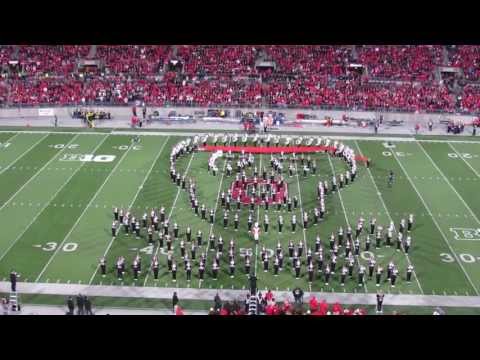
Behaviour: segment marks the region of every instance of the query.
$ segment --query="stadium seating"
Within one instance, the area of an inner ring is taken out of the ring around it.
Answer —
[[[351,46],[204,46],[200,45],[168,46],[101,45],[96,48],[95,58],[106,64],[102,72],[81,76],[77,72],[76,63],[90,52],[90,46],[22,46],[0,46],[0,60],[3,80],[0,86],[0,103],[25,106],[43,104],[58,105],[107,104],[124,105],[136,100],[141,100],[152,106],[173,105],[202,106],[257,106],[347,108],[362,110],[434,111],[453,112],[458,110],[479,112],[480,92],[473,87],[466,86],[459,109],[454,98],[445,85],[434,81],[434,67],[442,64],[442,46],[356,46],[355,52]],[[468,80],[478,80],[477,57],[480,47],[460,46],[449,51],[450,65],[462,67]],[[255,69],[255,62],[260,59],[275,61],[277,69],[261,71]],[[183,61],[183,72],[165,67],[170,58]],[[368,70],[363,74],[349,71],[348,63],[362,63]],[[5,73],[11,58],[17,58],[20,65]]]

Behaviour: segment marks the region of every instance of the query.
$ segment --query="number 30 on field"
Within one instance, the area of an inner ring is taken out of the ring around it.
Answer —
[[[476,262],[476,260],[475,256],[472,255],[467,253],[462,253],[464,254],[459,254],[459,257],[462,262],[470,264]],[[447,263],[451,263],[455,261],[455,258],[449,253],[441,253],[440,256],[442,261]]]
[[[78,244],[76,243],[65,243],[62,248],[63,251],[66,252],[71,252],[75,251],[78,247]],[[42,248],[42,250],[47,251],[53,251],[57,249],[58,244],[55,242],[47,242]]]

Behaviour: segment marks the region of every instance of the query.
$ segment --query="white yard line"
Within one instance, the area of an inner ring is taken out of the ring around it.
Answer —
[[[367,168],[367,172],[368,172],[373,183],[380,200],[382,203],[387,215],[391,222],[393,220],[391,216],[391,215],[379,190],[372,174],[370,168]],[[424,292],[422,288],[418,278],[415,269],[413,272],[419,288],[422,294],[424,294]],[[405,253],[405,251],[402,251],[406,258],[409,265],[413,265],[410,259],[408,254]],[[356,140],[355,143],[360,155],[363,156],[359,145]],[[403,250],[403,246],[402,244],[402,248]],[[396,228],[395,231],[396,233]]]
[[[470,163],[465,160],[465,159],[457,150],[451,143],[452,142],[448,142],[448,144],[455,152],[458,156],[460,158],[464,161],[467,165],[475,174],[479,179],[480,177],[480,175],[477,170],[475,170]]]
[[[162,145],[151,166],[148,171],[141,184],[138,188],[136,193],[133,198],[133,199],[128,207],[129,208],[131,208],[136,200],[145,183],[150,175],[153,169],[155,164],[163,151],[163,150],[165,146],[169,140],[169,138],[168,137]],[[116,237],[112,237],[102,257],[106,257],[112,245],[115,238]],[[99,265],[98,265],[90,279],[88,284],[90,285],[94,279],[98,271],[99,267]],[[120,223],[116,231],[116,235],[118,235],[118,233],[122,225]],[[132,147],[131,145],[127,151],[129,151]]]
[[[36,220],[41,214],[55,198],[58,194],[69,182],[73,177],[87,162],[83,162],[68,178],[58,189],[48,201],[44,205],[37,213],[31,221],[25,228],[10,245],[5,252],[1,255],[0,260],[1,261],[11,249]],[[104,139],[100,141],[98,145],[92,151],[94,154],[97,150],[105,141],[110,135],[106,135]]]
[[[57,248],[36,279],[35,282],[38,282],[41,277],[55,257],[65,242],[70,236],[80,222],[84,215],[86,213],[90,206],[103,189],[106,184],[110,178],[116,171],[116,170],[120,165],[126,156],[133,147],[131,144],[129,147],[120,158],[117,163],[113,168],[104,181],[90,200],[89,202],[67,234]]]
[[[19,193],[45,169],[50,163],[57,159],[58,156],[69,147],[67,146],[69,145],[80,135],[76,135],[67,143],[63,149],[58,152],[46,163],[26,182],[0,207],[0,211]]]
[[[337,190],[339,197],[340,201],[347,224],[350,226],[350,224],[345,207],[343,201],[340,189],[340,188],[337,184]],[[336,176],[335,169],[332,162],[330,153],[328,153],[327,156],[329,161],[333,176]],[[365,292],[368,293],[368,290],[365,279],[365,274],[364,276],[364,281],[363,283]],[[357,264],[360,268],[361,265],[359,260],[356,256]]]
[[[297,162],[295,160],[295,169],[297,182],[298,190],[300,205],[301,214],[300,219],[301,226],[304,240],[304,251],[305,257],[307,256],[308,244],[306,234],[306,230],[303,226],[303,217],[304,213],[302,199],[300,184],[298,172]],[[312,288],[310,283],[309,286],[309,290],[312,291]],[[307,266],[308,268],[308,263]]]
[[[436,220],[421,194],[418,190],[414,183],[411,179],[403,165],[398,158],[395,153],[395,151],[392,151],[393,156],[397,161],[405,175],[420,199],[442,236],[445,242],[450,250],[452,254],[463,271],[467,279],[477,295],[480,295],[480,294],[470,277],[466,271],[462,263],[459,259],[456,253],[451,246],[445,234]]]
[[[480,221],[478,218],[463,198],[457,191],[453,186],[448,179],[436,164],[424,148],[419,142],[418,146],[422,149],[424,153],[428,158],[434,166],[450,187],[469,211],[472,216],[477,222],[480,226]]]
[[[19,156],[14,159],[9,165],[4,167],[0,172],[0,175],[7,170],[35,147],[48,136],[48,134],[44,134],[46,135],[42,137],[30,147],[26,150]],[[18,135],[20,134],[18,133],[6,141],[9,142]]]
[[[205,252],[205,272],[208,265],[207,261],[208,257],[209,247],[210,243],[209,239],[211,235],[213,232],[213,227],[214,227],[217,214],[217,210],[218,206],[224,178],[226,166],[227,164],[227,159],[225,159],[224,162],[219,188],[217,193],[215,206],[214,211],[214,223],[210,225],[210,228],[208,238],[206,239],[207,243],[206,249]],[[199,289],[201,286],[202,281],[200,279],[199,281]],[[230,145],[230,141],[229,139],[229,143]]]
[[[168,215],[168,219],[170,220],[179,196],[182,190],[181,187],[178,187],[176,196],[172,204],[172,206],[170,210]],[[182,174],[186,177],[190,168],[193,159],[195,155],[194,151],[191,156],[184,174]],[[150,272],[151,271],[148,271],[145,277],[144,283],[143,286],[146,286]],[[160,248],[159,243],[152,258],[153,260],[153,257],[157,256]],[[148,268],[151,269],[151,268],[152,267]]]

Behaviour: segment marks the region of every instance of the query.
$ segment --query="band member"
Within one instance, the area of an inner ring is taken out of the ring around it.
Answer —
[[[101,273],[102,277],[105,277],[106,275],[106,261],[105,257],[102,257],[100,260],[100,265]]]
[[[395,266],[393,270],[392,269],[391,280],[391,286],[392,288],[395,287],[395,284],[398,274],[399,271],[398,270]]]
[[[251,232],[253,222],[253,218],[251,212],[248,217],[247,225],[248,229],[248,232]]]
[[[380,291],[376,296],[377,301],[376,312],[378,314],[382,314],[383,312],[383,302],[384,296],[383,292]]]
[[[288,212],[291,212],[292,210],[292,201],[290,197],[289,196],[287,203],[287,208]]]
[[[294,195],[293,200],[294,209],[297,209],[298,207],[298,199],[296,195],[295,197]]]
[[[364,280],[365,268],[362,264],[359,269],[358,276],[358,286],[362,286],[364,284]]]
[[[187,242],[191,242],[191,228],[189,227],[187,227],[186,232],[186,236]]]
[[[198,230],[197,235],[197,246],[200,247],[202,246],[202,231],[200,230]]]
[[[325,269],[324,275],[325,277],[325,285],[327,286],[329,285],[329,281],[331,272],[329,266],[327,265]]]
[[[200,263],[199,266],[198,275],[201,282],[204,278],[204,276],[205,268],[203,263]]]
[[[179,229],[177,223],[174,223],[174,229],[173,227],[174,237],[176,239],[178,239]]]
[[[348,273],[350,278],[353,278],[354,259],[353,256],[350,256],[348,260]]]
[[[159,266],[159,264],[157,256],[154,256],[153,260],[152,261],[152,268],[154,275],[154,280],[158,280]]]
[[[346,266],[343,266],[341,270],[341,274],[340,285],[343,286],[345,285],[345,282],[346,276],[348,272],[348,270]]]
[[[275,256],[274,263],[274,276],[278,276],[278,274],[280,266],[280,261],[278,256]]]
[[[347,240],[345,247],[345,258],[348,258],[351,252],[351,245],[350,241]]]
[[[405,219],[402,218],[399,225],[399,232],[403,234],[405,230]]]
[[[303,219],[303,228],[306,229],[307,229],[308,223],[308,213],[306,212],[304,212]]]
[[[380,286],[381,278],[383,272],[383,268],[379,266],[378,265],[376,272],[376,286],[378,287]]]
[[[373,218],[370,221],[370,235],[374,235],[375,232],[376,220],[377,219]]]
[[[238,213],[235,213],[234,218],[234,231],[238,231],[239,220],[239,216]]]
[[[167,257],[167,265],[168,271],[172,271],[172,268],[173,260],[171,252],[168,252]]]
[[[124,210],[122,209],[120,209],[119,214],[119,221],[122,225],[123,224],[124,216]]]
[[[291,227],[292,233],[295,233],[296,227],[296,216],[294,213],[292,216],[291,223]]]
[[[185,250],[185,244],[183,240],[181,240],[180,243],[180,247],[181,257],[184,258],[186,253]]]
[[[264,272],[268,272],[269,268],[269,258],[268,253],[265,253],[265,255],[263,259],[263,264]]]
[[[370,239],[370,235],[367,235],[365,243],[365,251],[370,251],[371,240]]]
[[[159,234],[158,233],[159,241],[159,247],[162,248],[164,247],[164,237],[163,233]]]
[[[234,278],[235,267],[235,263],[234,259],[231,259],[229,263],[230,277],[230,278]]]
[[[301,258],[303,254],[303,250],[304,246],[303,242],[300,239],[297,249],[298,258],[299,257]]]
[[[149,226],[147,232],[148,238],[148,242],[149,244],[153,244],[153,230],[151,225],[150,228]]]
[[[220,235],[217,243],[217,250],[221,255],[223,252],[223,248],[224,242],[223,244],[223,239]],[[214,251],[214,248],[209,249],[212,251]]]
[[[172,281],[175,282],[176,282],[177,268],[177,266],[175,262],[173,262],[171,271],[172,277]]]
[[[347,237],[347,238],[351,243],[352,241],[352,230],[350,226],[348,226],[347,229],[346,233]]]
[[[338,233],[338,245],[341,246],[343,245],[343,237],[344,239],[343,227],[340,227]]]
[[[406,277],[407,282],[409,283],[411,282],[411,278],[413,271],[414,268],[410,263],[407,268],[407,272]]]
[[[282,215],[279,215],[278,220],[278,229],[279,233],[282,233],[283,225],[283,219]]]
[[[322,273],[323,271],[323,265],[324,261],[323,254],[321,251],[318,255],[317,262],[317,269],[319,273]]]
[[[169,221],[167,218],[166,221],[163,223],[164,235],[168,235],[169,231]]]
[[[379,249],[381,245],[382,229],[383,228],[379,227],[376,234],[376,249]]]
[[[337,261],[337,256],[335,255],[333,255],[331,259],[330,265],[331,273],[334,274],[335,274],[336,263]]]
[[[132,268],[135,282],[137,279],[138,281],[138,272],[139,274],[138,263],[136,259],[133,261]]]
[[[360,247],[360,243],[359,238],[356,238],[354,244],[354,254],[355,256],[359,256]]]
[[[318,222],[320,216],[320,213],[318,209],[319,208],[314,208],[314,224],[315,226],[319,223]]]
[[[400,232],[397,234],[396,249],[398,251],[402,250],[401,249],[403,234],[404,233]]]
[[[407,231],[410,232],[412,228],[414,220],[414,218],[413,214],[410,214],[408,218]]]
[[[333,255],[338,256],[338,254],[339,248],[337,244],[334,244],[333,251],[332,249]]]
[[[294,254],[294,245],[292,241],[290,240],[288,247],[289,254],[289,258],[292,258]]]
[[[310,264],[313,260],[312,252],[310,248],[307,251],[307,255],[306,253],[307,259],[307,264]]]
[[[115,207],[113,211],[114,220],[117,221],[119,220],[119,211],[117,207]]]
[[[391,276],[394,268],[395,266],[393,262],[391,261],[390,261],[387,268],[387,279],[390,280],[391,280]]]
[[[206,209],[205,204],[202,204],[201,209],[201,218],[202,220],[206,220]]]
[[[148,216],[146,212],[145,212],[142,217],[142,228],[147,228],[147,218]]]
[[[212,209],[210,210],[209,219],[209,223],[212,224],[214,223],[214,210]]]
[[[374,270],[376,263],[376,262],[374,258],[371,258],[368,263],[369,271],[369,275],[368,273],[369,278],[372,278]]]
[[[317,235],[315,243],[315,251],[314,251],[316,255],[318,253],[321,247],[321,239],[319,235]]]
[[[254,197],[251,197],[250,202],[250,211],[254,211],[255,207],[255,202]]]
[[[301,264],[300,259],[297,258],[297,259],[294,264],[295,271],[295,275],[296,279],[299,279],[300,277],[300,270]]]
[[[209,238],[209,247],[210,251],[213,251],[215,248],[215,235],[213,234],[211,234]]]
[[[333,232],[332,231],[332,235],[331,233],[329,244],[330,244],[330,250],[333,251],[335,243],[335,236]]]
[[[268,215],[266,213],[264,216],[264,229],[265,233],[268,233],[269,221]]]
[[[165,208],[162,206],[160,210],[160,222],[165,222]]]
[[[405,253],[406,254],[408,254],[411,244],[411,237],[409,236],[407,236],[404,247]]]
[[[136,237],[138,240],[140,237],[140,224],[137,220],[135,223],[135,227]]]
[[[314,276],[314,268],[313,263],[310,263],[308,266],[308,280],[310,284],[313,282]]]
[[[186,274],[187,282],[190,282],[191,280],[191,264],[189,260],[186,264]]]
[[[244,265],[245,269],[245,273],[246,273],[248,277],[250,273],[251,264],[250,263],[250,256],[246,255],[245,257],[245,261]]]
[[[171,235],[165,235],[166,244],[167,248],[167,251],[171,251],[172,249],[172,240],[170,236]]]
[[[212,266],[212,270],[213,280],[218,280],[218,266],[216,261],[214,261]]]
[[[117,228],[116,221],[113,221],[111,231],[112,229],[112,237],[116,237],[116,232]]]
[[[117,273],[117,277],[119,281],[123,280],[124,268],[123,258],[120,257],[117,261],[116,265]]]

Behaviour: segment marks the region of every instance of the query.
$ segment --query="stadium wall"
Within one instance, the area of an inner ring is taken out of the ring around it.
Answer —
[[[284,113],[288,121],[294,121],[299,113],[310,115],[315,115],[318,120],[322,120],[327,116],[339,121],[345,115],[351,118],[360,119],[377,119],[383,114],[383,121],[393,121],[391,120],[403,121],[407,123],[427,123],[430,119],[435,123],[445,120],[459,120],[468,123],[477,117],[470,115],[441,114],[433,113],[410,113],[388,112],[325,110],[291,109],[253,108],[222,108],[220,109],[230,110],[232,115],[238,110],[242,110],[243,112],[270,111],[280,112]],[[24,107],[16,108],[0,109],[0,120],[19,119],[32,120],[39,119],[43,117],[49,117],[48,112],[45,112],[45,107]],[[149,107],[148,110],[149,115],[153,111],[158,111],[161,117],[166,117],[173,109],[177,114],[186,115],[193,115],[197,111],[202,111],[206,112],[208,108],[186,107]],[[110,112],[113,118],[119,120],[129,120],[132,115],[132,108],[129,106],[91,106],[95,109],[101,109]],[[47,109],[53,109],[53,113],[60,119],[69,119],[75,107],[55,107]],[[138,109],[138,115],[141,115],[141,109]],[[208,107],[214,109],[218,107]],[[40,110],[44,114],[39,114]],[[36,125],[32,122],[32,126]]]

